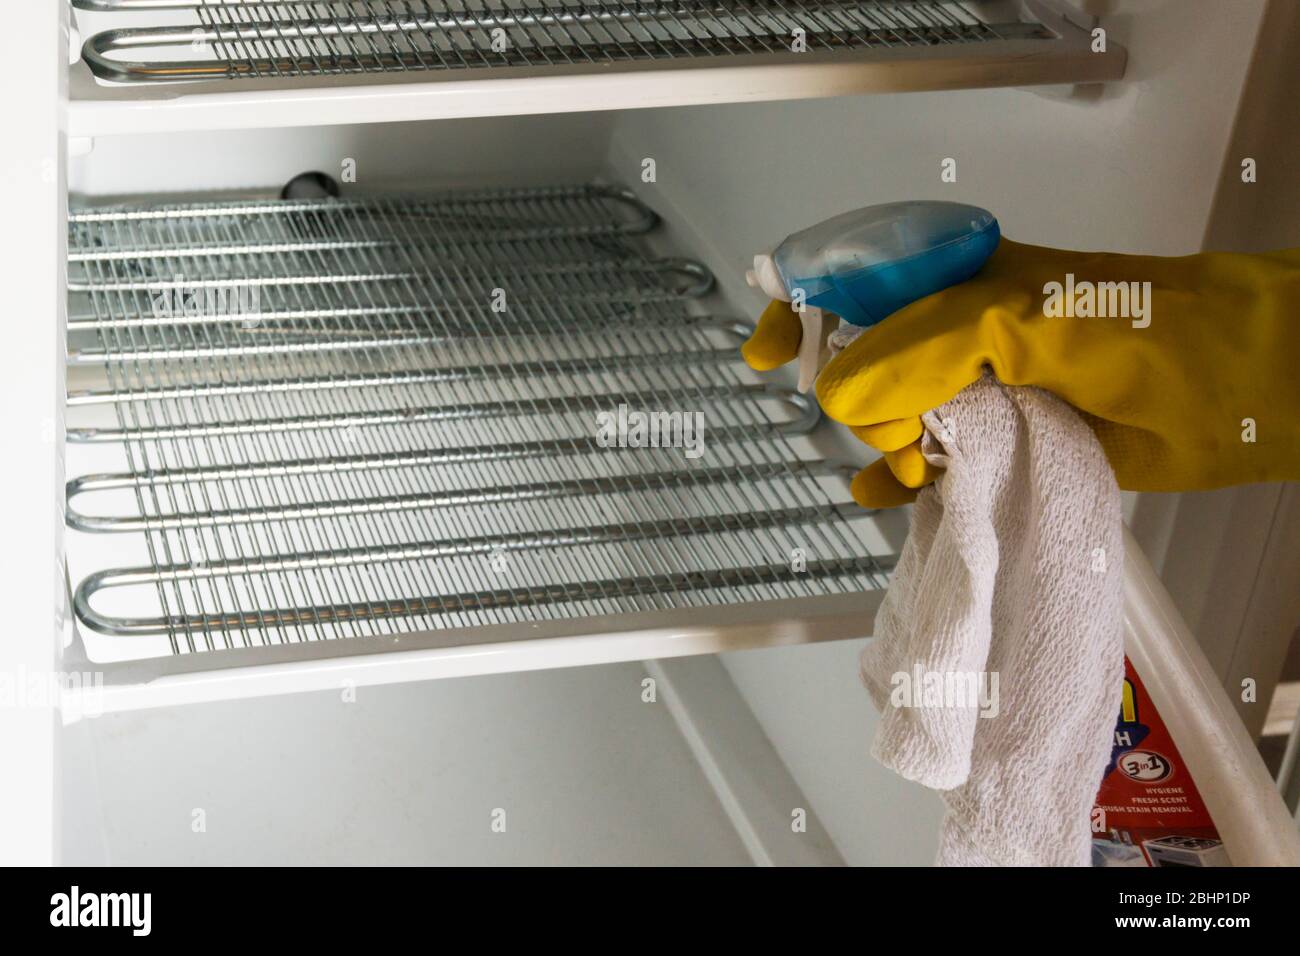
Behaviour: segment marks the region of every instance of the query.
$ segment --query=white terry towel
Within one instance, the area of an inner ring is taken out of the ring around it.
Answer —
[[[947,806],[938,865],[1089,865],[1091,831],[1090,813],[1111,748],[1123,672],[1122,611],[1122,531],[1119,489],[1098,442],[1079,414],[1056,396],[1036,388],[1004,386],[988,373],[949,402],[924,417],[923,454],[946,471],[915,502],[909,535],[876,622],[876,638],[862,654],[862,676],[883,717],[871,751],[878,760],[908,779],[942,791]],[[983,686],[982,701],[968,691]]]

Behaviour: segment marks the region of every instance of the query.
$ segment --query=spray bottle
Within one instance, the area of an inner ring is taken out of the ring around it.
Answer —
[[[792,303],[801,320],[803,331],[799,354],[799,390],[806,393],[830,356],[866,329],[912,302],[970,278],[983,266],[1001,239],[997,221],[986,209],[945,201],[905,201],[872,206],[839,215],[787,237],[771,254],[756,255],[746,280],[771,297]],[[839,318],[848,325],[839,329]]]

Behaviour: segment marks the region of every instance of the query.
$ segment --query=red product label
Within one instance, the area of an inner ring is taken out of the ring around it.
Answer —
[[[1113,744],[1111,760],[1105,772],[1092,815],[1093,866],[1225,866],[1231,864],[1208,811],[1168,731],[1130,661],[1126,657],[1123,696]]]

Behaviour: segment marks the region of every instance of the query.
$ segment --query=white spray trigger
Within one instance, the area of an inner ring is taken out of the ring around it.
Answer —
[[[767,254],[754,255],[754,268],[746,272],[746,280],[752,286],[760,288],[764,293],[773,298],[783,301],[791,301],[791,296],[784,287],[771,255]]]
[[[830,357],[827,340],[839,326],[839,317],[816,307],[806,306],[799,313],[802,329],[798,358],[798,391],[806,394],[812,387],[819,373]]]
[[[801,393],[806,393],[811,389],[819,372],[830,356],[827,345],[827,338],[839,325],[839,318],[816,307],[806,305],[798,312],[802,329],[798,358],[798,388]],[[759,288],[771,298],[790,303],[792,296],[784,287],[772,256],[768,254],[754,255],[754,268],[745,272],[748,286]]]

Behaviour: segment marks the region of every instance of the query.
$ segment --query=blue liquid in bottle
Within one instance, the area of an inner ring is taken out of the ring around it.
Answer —
[[[982,267],[997,246],[1001,234],[994,215],[976,206],[940,201],[905,201],[868,207],[834,217],[786,238],[772,255],[784,288],[793,296],[801,288],[807,304],[833,313],[855,326],[871,326],[914,301],[970,278]]]

